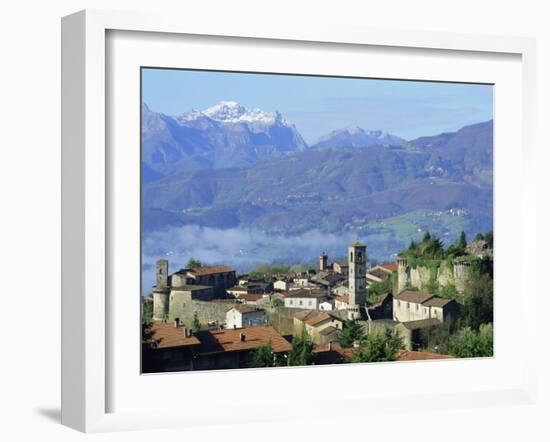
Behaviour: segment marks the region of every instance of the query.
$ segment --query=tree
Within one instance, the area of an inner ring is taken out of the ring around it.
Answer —
[[[461,231],[459,238],[457,240],[456,245],[459,250],[465,251],[467,244],[466,235],[464,231]]]
[[[440,288],[440,295],[445,298],[451,299],[455,299],[456,298],[458,293],[455,285],[451,283],[448,284]]]
[[[142,317],[142,323],[145,324],[151,324],[153,320],[153,302],[144,302],[143,304]]]
[[[429,231],[426,231],[423,236],[422,241],[422,243],[428,243],[432,239],[430,234]]]
[[[252,358],[252,364],[251,362],[252,367],[256,368],[271,367],[275,366],[275,357],[272,348],[271,343],[268,339],[268,342],[264,345],[260,345],[254,352]]]
[[[338,342],[342,348],[348,348],[352,347],[356,343],[361,343],[365,338],[365,334],[362,326],[355,320],[346,320],[343,325],[343,329],[339,332],[338,337]]]
[[[200,260],[193,258],[188,259],[187,268],[193,269],[194,268],[198,268],[203,266],[203,264]]]
[[[298,366],[313,365],[315,361],[315,355],[313,352],[313,344],[304,326],[300,335],[294,338],[292,342],[292,347],[288,357],[288,366]]]
[[[396,332],[387,331],[385,332],[381,332],[369,333],[364,341],[364,344],[348,358],[348,362],[356,363],[369,362],[378,362],[395,361],[397,358],[397,352],[405,347],[404,346],[401,337],[398,336]]]
[[[193,331],[199,331],[201,328],[201,324],[199,320],[197,312],[195,311],[193,316],[192,327]]]
[[[472,277],[469,279],[461,315],[461,325],[477,330],[482,323],[493,323],[493,280],[489,274],[484,273],[477,277]]]
[[[482,357],[489,357],[493,355],[493,328],[492,324],[482,324],[479,329],[479,332],[469,327],[464,328],[452,337],[449,345],[450,353],[451,354],[457,357],[465,358]]]
[[[450,321],[445,321],[445,322],[437,326],[420,329],[419,334],[419,342],[422,348],[428,351],[444,354],[449,354],[449,344],[454,328],[454,324]]]

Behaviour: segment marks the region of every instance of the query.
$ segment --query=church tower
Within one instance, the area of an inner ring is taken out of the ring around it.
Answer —
[[[350,319],[360,319],[360,308],[365,307],[367,298],[366,275],[366,264],[367,260],[366,251],[366,245],[360,243],[360,242],[356,242],[348,246],[349,274],[349,304],[348,315]]]
[[[170,290],[168,286],[168,260],[164,259],[159,259],[156,263],[156,286],[153,290],[153,319],[159,321],[164,321],[168,318],[169,312],[169,300]]]
[[[156,288],[160,290],[160,289],[164,289],[168,287],[168,260],[164,259],[160,259],[156,261]]]
[[[327,270],[328,268],[328,257],[326,253],[324,252],[320,255],[319,260],[319,270],[322,272]]]

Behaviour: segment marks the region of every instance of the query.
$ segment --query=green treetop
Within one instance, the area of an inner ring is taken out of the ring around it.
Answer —
[[[288,361],[288,365],[293,366],[298,366],[313,365],[315,362],[315,355],[313,352],[313,344],[304,326],[300,335],[294,338],[292,342],[292,348],[289,354]]]

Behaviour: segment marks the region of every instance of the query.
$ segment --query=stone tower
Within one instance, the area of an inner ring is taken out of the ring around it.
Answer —
[[[319,258],[319,270],[322,271],[326,271],[328,268],[328,257],[324,251],[323,252]]]
[[[398,266],[397,279],[397,293],[399,293],[406,289],[408,282],[408,262],[406,257],[401,256],[397,256],[396,262]]]
[[[156,261],[156,289],[164,289],[168,287],[168,260],[164,259],[160,259]]]
[[[355,319],[360,318],[360,308],[365,306],[367,297],[366,276],[366,264],[367,260],[366,251],[366,245],[364,245],[359,242],[356,242],[348,246],[349,274],[349,304],[348,315],[350,319]]]
[[[156,285],[153,291],[153,319],[157,321],[163,321],[167,319],[169,314],[169,305],[170,289],[168,286],[168,261],[165,259],[161,259],[156,262]]]

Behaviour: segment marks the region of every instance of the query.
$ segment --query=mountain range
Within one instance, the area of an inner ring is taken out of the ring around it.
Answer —
[[[306,150],[308,146],[293,124],[284,119],[279,112],[270,113],[257,109],[248,109],[234,102],[223,101],[210,108],[200,111],[193,111],[174,117],[151,111],[146,104],[142,104],[142,153],[143,181],[148,182],[174,174],[212,168],[216,169],[230,167],[246,167],[263,160]]]
[[[275,234],[299,234],[313,230],[336,233],[352,231],[386,252],[401,247],[421,230],[429,229],[444,237],[454,238],[461,229],[471,234],[492,229],[493,121],[467,126],[457,131],[407,141],[382,131],[368,131],[354,127],[332,132],[311,146],[307,145],[295,127],[280,114],[245,108],[233,102],[223,102],[201,112],[193,111],[174,118],[156,113],[143,106],[142,228],[146,233],[172,226],[199,225],[222,229],[244,227]]]

